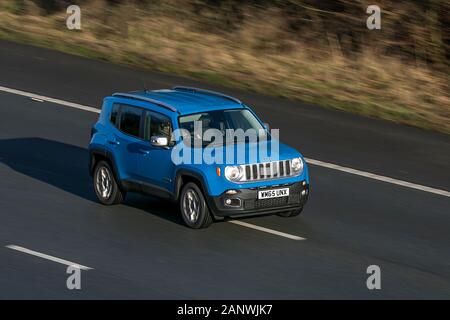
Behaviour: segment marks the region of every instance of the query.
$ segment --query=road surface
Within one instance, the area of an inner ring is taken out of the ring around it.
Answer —
[[[166,88],[175,85],[190,85],[219,90],[236,96],[253,107],[272,128],[280,128],[281,139],[300,150],[307,158],[356,170],[364,175],[311,164],[311,196],[302,216],[289,219],[272,216],[240,220],[248,226],[223,221],[203,230],[192,230],[185,227],[175,205],[155,199],[132,194],[120,206],[104,207],[96,201],[87,169],[90,128],[97,118],[98,113],[0,90],[0,298],[52,298],[237,299],[311,299],[450,298],[450,198],[447,194],[450,189],[450,140],[448,136],[281,99],[227,89],[176,76],[139,70],[86,59],[35,47],[0,41],[0,86],[96,108],[100,107],[102,97],[116,91],[141,89],[143,80],[149,89]],[[91,268],[81,271],[81,290],[67,290],[66,260]],[[381,268],[381,290],[368,290],[366,269],[372,264]],[[397,181],[413,183],[416,189],[372,178],[370,174],[393,178]],[[429,187],[444,193],[438,194],[421,187]]]

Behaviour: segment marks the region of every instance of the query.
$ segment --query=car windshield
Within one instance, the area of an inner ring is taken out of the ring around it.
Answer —
[[[224,142],[227,134],[230,134],[230,129],[233,130],[242,129],[244,132],[252,128],[257,136],[260,132],[260,130],[266,130],[259,121],[253,114],[253,113],[246,109],[232,109],[230,110],[220,110],[204,112],[180,117],[179,121],[181,130],[182,128],[188,131],[192,139],[202,139],[205,132],[209,129],[215,129],[222,134]],[[232,142],[240,142],[245,141],[236,137]],[[211,141],[202,141],[202,145],[208,145]],[[201,136],[199,130],[194,130],[201,125]]]

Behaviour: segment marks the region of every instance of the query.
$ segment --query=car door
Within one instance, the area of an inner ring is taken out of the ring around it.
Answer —
[[[143,139],[140,143],[139,149],[143,152],[138,160],[139,170],[141,177],[143,191],[150,194],[156,194],[159,196],[168,197],[173,190],[174,170],[174,165],[171,159],[171,147],[159,147],[151,145],[150,138],[153,136],[162,136],[167,137],[169,142],[171,137],[172,129],[171,119],[167,116],[157,112],[151,111],[144,111],[143,122]]]
[[[116,130],[113,131],[107,139],[108,144],[110,144],[113,151],[117,169],[119,172],[120,177],[125,183],[129,183],[130,187],[135,189],[139,189],[139,185],[138,160],[141,153],[139,146],[141,131],[140,131],[143,112],[143,109],[123,104],[118,105],[114,105],[112,109],[119,107],[118,119],[116,121]]]

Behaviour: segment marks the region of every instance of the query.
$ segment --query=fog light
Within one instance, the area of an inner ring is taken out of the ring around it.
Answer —
[[[226,206],[235,207],[240,207],[241,205],[241,200],[238,198],[233,199],[231,198],[226,198],[224,202]]]
[[[301,193],[302,196],[306,195],[306,190],[303,190]]]

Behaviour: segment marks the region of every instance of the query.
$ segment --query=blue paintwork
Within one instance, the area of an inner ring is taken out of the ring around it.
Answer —
[[[242,105],[221,97],[197,92],[181,91],[167,89],[159,90],[143,92],[135,92],[134,94],[160,101],[170,105],[177,109],[178,113],[181,115],[196,113],[206,110],[210,111],[215,110],[242,108],[245,106]]]
[[[147,141],[127,135],[118,130],[109,120],[113,102],[131,105],[158,112],[167,116],[172,120],[173,129],[178,129],[178,118],[183,115],[215,110],[243,108],[251,109],[247,106],[222,97],[195,92],[170,90],[159,90],[147,92],[133,92],[133,94],[158,100],[176,108],[177,113],[165,108],[145,101],[109,96],[104,99],[101,113],[98,121],[95,125],[89,148],[91,150],[101,150],[112,157],[119,180],[136,180],[157,186],[175,194],[177,171],[182,170],[189,171],[203,178],[206,191],[210,196],[217,196],[229,189],[249,188],[276,185],[301,181],[305,181],[309,184],[308,168],[304,160],[304,169],[302,174],[298,176],[264,181],[240,183],[234,183],[227,180],[223,174],[226,165],[188,164],[175,165],[171,160],[171,148],[154,147]],[[302,156],[298,151],[280,142],[279,153],[279,159],[284,160]],[[230,148],[237,148],[238,144],[219,148],[219,152],[228,153]],[[249,149],[257,147],[253,144],[244,144],[248,155]],[[217,166],[221,168],[222,176],[217,176],[216,171]],[[270,158],[264,159],[258,159],[258,163],[274,160]],[[249,163],[247,158],[245,163]]]

